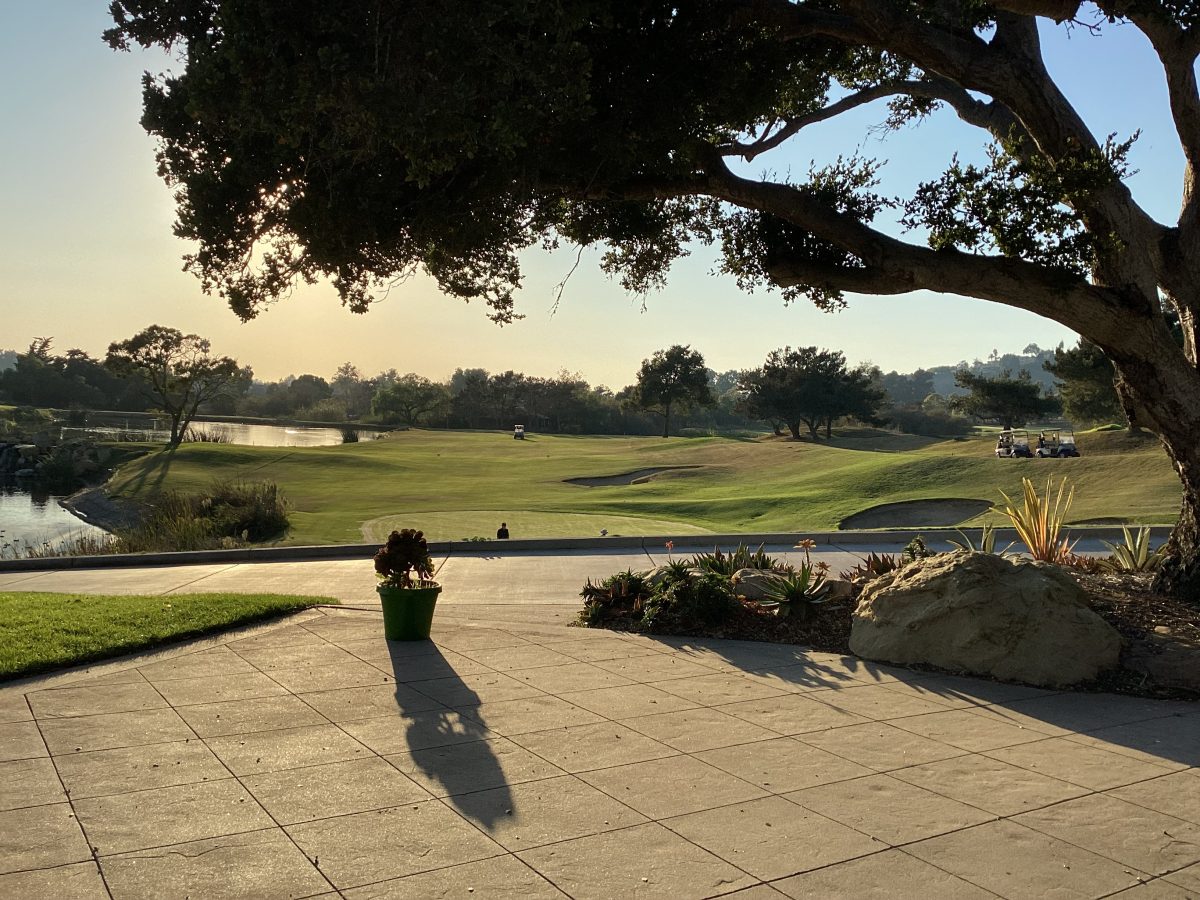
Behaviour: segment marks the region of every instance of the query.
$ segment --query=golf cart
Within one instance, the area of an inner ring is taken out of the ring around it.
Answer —
[[[1035,453],[1038,458],[1054,458],[1079,457],[1080,453],[1077,448],[1073,431],[1068,429],[1064,430],[1053,429],[1040,432]]]
[[[514,433],[513,435],[514,439],[523,440],[525,437],[525,425],[519,424],[514,426]]]
[[[996,458],[1031,458],[1033,454],[1030,448],[1028,431],[1021,429],[1007,429],[1000,432],[995,449]]]

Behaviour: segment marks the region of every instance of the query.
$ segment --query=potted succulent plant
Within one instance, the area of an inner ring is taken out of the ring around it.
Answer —
[[[385,635],[388,640],[421,640],[429,638],[436,602],[442,588],[433,578],[436,573],[423,532],[411,529],[391,532],[386,543],[374,556],[375,571],[380,582],[377,588],[383,609]]]

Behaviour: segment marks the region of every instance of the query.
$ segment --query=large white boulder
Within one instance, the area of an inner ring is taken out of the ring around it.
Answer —
[[[904,664],[926,664],[949,670],[1050,687],[1062,687],[1094,679],[1101,671],[1117,666],[1122,642],[1117,631],[1089,607],[1083,590],[1059,567],[989,554],[960,552],[940,555],[917,561],[866,584],[855,612],[850,641],[850,650],[862,658]]]

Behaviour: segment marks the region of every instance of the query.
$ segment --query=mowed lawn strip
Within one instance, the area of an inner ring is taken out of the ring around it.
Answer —
[[[330,598],[268,594],[236,594],[232,593],[110,596],[62,593],[0,592],[0,679],[9,679],[118,656],[273,618],[317,605],[336,605],[339,601]]]
[[[518,442],[505,432],[427,431],[416,429],[388,434],[384,439],[319,448],[272,448],[186,443],[173,453],[157,452],[123,465],[110,487],[120,495],[146,500],[161,488],[202,491],[215,479],[273,480],[291,505],[291,529],[281,544],[351,543],[375,538],[396,526],[424,528],[432,540],[452,540],[491,535],[506,520],[514,537],[586,536],[599,534],[656,535],[678,533],[830,530],[849,515],[879,504],[929,498],[967,498],[999,502],[1001,490],[1015,497],[1023,474],[1043,485],[1047,475],[1067,475],[1077,487],[1071,520],[1112,517],[1150,523],[1172,523],[1178,515],[1181,487],[1159,442],[1112,431],[1078,435],[1082,459],[998,460],[993,455],[995,436],[958,440],[934,440],[865,429],[847,430],[829,442],[719,437],[682,438],[534,435]],[[602,476],[671,466],[687,466],[637,484],[590,487],[567,483],[565,479]]]

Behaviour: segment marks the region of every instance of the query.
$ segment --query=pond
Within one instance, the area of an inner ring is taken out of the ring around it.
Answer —
[[[62,495],[51,494],[30,481],[10,479],[0,482],[0,559],[24,556],[26,547],[60,543],[64,538],[103,534],[102,530],[83,521],[59,505]],[[219,422],[196,422],[192,429],[211,435],[221,434],[229,444],[277,447],[313,447],[339,445],[343,442],[341,429],[328,427],[283,426]],[[132,419],[127,422],[116,422],[103,426],[62,428],[60,438],[89,437],[101,440],[141,440],[167,442],[168,432],[156,428],[163,420]],[[361,430],[360,439],[369,440],[377,433],[373,430]]]
[[[248,446],[289,447],[312,447],[338,445],[343,442],[341,429],[329,427],[287,426],[206,421],[193,423],[190,430],[212,437],[221,436],[227,443]],[[166,442],[170,433],[157,427],[163,421],[158,419],[152,427],[146,427],[145,420],[133,420],[124,424],[114,424],[98,427],[62,427],[60,437],[92,437],[103,440],[145,440]],[[371,439],[376,432],[372,430],[361,430],[360,439]]]
[[[27,548],[59,543],[65,538],[103,535],[103,530],[84,522],[59,505],[62,495],[52,494],[27,481],[7,479],[0,482],[0,559],[26,556]]]

